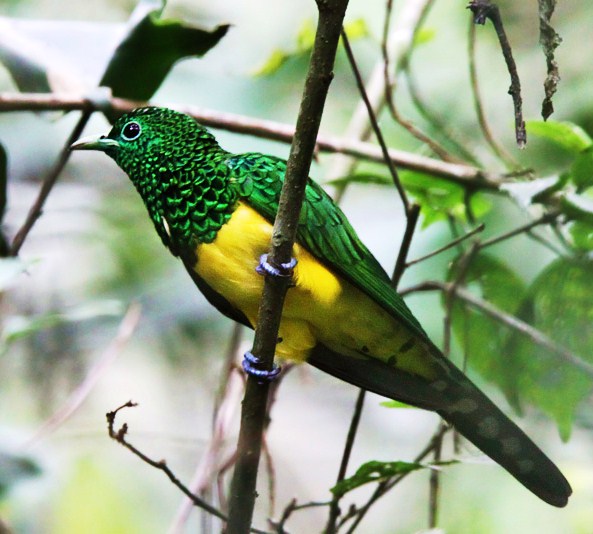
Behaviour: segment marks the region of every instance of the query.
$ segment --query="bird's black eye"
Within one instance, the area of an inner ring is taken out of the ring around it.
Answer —
[[[139,123],[134,121],[126,123],[122,129],[122,137],[128,141],[132,141],[136,139],[140,136],[141,132],[141,127]]]

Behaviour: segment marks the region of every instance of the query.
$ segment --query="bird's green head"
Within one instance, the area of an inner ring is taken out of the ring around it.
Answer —
[[[236,197],[234,190],[228,187],[230,169],[226,162],[228,153],[221,149],[213,136],[190,116],[165,108],[143,107],[124,115],[116,121],[108,135],[82,139],[71,146],[72,150],[98,150],[106,153],[127,173],[143,199],[152,220],[163,241],[177,256],[197,242],[212,242],[219,228],[229,219]]]
[[[173,175],[196,160],[196,155],[211,151],[220,151],[220,147],[213,136],[190,116],[167,108],[142,107],[120,117],[106,136],[84,138],[72,145],[72,150],[96,150],[105,152],[127,173],[134,182],[158,175]]]

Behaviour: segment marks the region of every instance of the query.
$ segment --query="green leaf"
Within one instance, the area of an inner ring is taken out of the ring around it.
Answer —
[[[341,497],[354,489],[371,482],[381,482],[394,476],[406,474],[420,469],[433,468],[438,465],[447,465],[458,462],[454,461],[446,462],[440,462],[432,464],[425,464],[399,461],[391,462],[370,461],[360,466],[354,475],[339,482],[330,490],[336,497]]]
[[[577,155],[571,166],[570,175],[573,182],[579,191],[593,185],[593,146],[590,146]]]
[[[306,19],[303,23],[301,27],[298,32],[296,40],[296,53],[300,54],[308,52],[312,49],[314,42],[316,30],[315,25],[312,19]]]
[[[569,226],[569,232],[572,239],[572,245],[578,250],[589,251],[593,251],[593,224],[591,223],[581,221],[577,221]]]
[[[540,121],[526,121],[526,129],[529,134],[547,139],[557,145],[570,152],[577,154],[591,146],[593,141],[589,135],[579,126],[570,122]]]
[[[548,266],[533,283],[521,308],[520,317],[553,339],[587,361],[593,363],[593,305],[593,284],[593,263],[590,259],[559,258]],[[557,355],[534,343],[519,332],[515,331],[506,346],[505,353],[515,364],[514,388],[522,400],[537,406],[556,421],[563,441],[569,439],[576,411],[582,402],[589,398],[593,389],[593,378],[560,359]]]
[[[217,44],[227,32],[229,25],[221,25],[210,31],[190,26],[178,20],[159,18],[162,10],[162,2],[143,2],[132,16],[132,25],[114,53],[101,80],[100,85],[110,87],[115,96],[136,100],[147,100],[151,98],[176,62],[187,57],[200,57]]]
[[[415,407],[400,401],[394,400],[386,400],[388,401],[384,401],[380,402],[380,405],[387,408],[415,408]]]
[[[370,33],[366,22],[363,18],[359,18],[352,21],[348,22],[344,25],[344,29],[349,40],[352,41],[370,36]]]
[[[451,216],[458,220],[465,222],[468,217],[468,207],[465,189],[460,185],[424,174],[404,170],[400,175],[403,185],[422,207],[423,221],[423,229],[436,222],[446,220]],[[483,195],[477,193],[469,197],[469,207],[475,217],[482,217],[490,208],[490,204]]]
[[[459,299],[454,302],[452,313],[452,323],[453,331],[468,357],[468,364],[487,380],[495,383],[505,392],[512,404],[517,405],[512,379],[520,364],[512,355],[504,353],[503,347],[511,332],[507,327]],[[526,292],[525,284],[506,264],[488,254],[481,254],[474,258],[465,273],[464,282],[479,297],[495,306],[502,311],[512,315],[516,313]],[[446,279],[450,281],[456,280],[459,275],[460,257],[451,266]]]
[[[255,76],[267,76],[271,75],[277,71],[290,57],[290,55],[280,49],[277,49],[272,51],[272,52],[264,64],[252,73]]]
[[[302,24],[297,34],[294,48],[289,50],[281,49],[274,49],[270,55],[265,61],[262,66],[256,69],[253,73],[254,76],[268,76],[276,73],[285,63],[291,59],[295,59],[309,54],[313,47],[316,32],[316,28],[313,19],[306,19]],[[344,30],[351,41],[367,37],[369,33],[366,22],[362,19],[357,19],[344,25]]]

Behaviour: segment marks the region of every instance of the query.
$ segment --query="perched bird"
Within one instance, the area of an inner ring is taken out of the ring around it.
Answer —
[[[386,273],[357,235],[341,210],[316,182],[309,179],[293,252],[296,265],[291,271],[293,282],[287,293],[280,328],[277,355],[280,359],[309,363],[334,376],[371,391],[437,413],[532,492],[553,506],[565,506],[572,489],[563,475],[545,454],[431,343],[430,339],[392,286]],[[275,270],[260,259],[270,248],[272,226],[286,169],[286,161],[259,153],[231,154],[220,147],[213,135],[189,116],[169,109],[145,106],[119,118],[107,136],[79,140],[71,148],[104,151],[127,173],[141,196],[159,236],[172,253],[180,258],[203,295],[223,314],[251,328],[255,328],[263,284],[262,270]]]

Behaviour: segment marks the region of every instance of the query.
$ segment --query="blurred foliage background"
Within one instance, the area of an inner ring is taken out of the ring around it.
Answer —
[[[190,481],[211,439],[212,417],[233,325],[208,306],[180,265],[164,250],[127,178],[104,155],[76,154],[66,167],[17,258],[0,263],[1,308],[0,395],[0,517],[12,531],[28,533],[141,533],[176,531],[182,496],[164,477],[108,438],[104,414],[132,398],[139,406],[120,415],[130,426],[130,439],[154,459],[164,458],[183,481]],[[593,13],[585,2],[560,0],[552,23],[564,41],[555,53],[561,76],[552,121],[570,121],[567,126],[539,123],[546,66],[539,42],[536,4],[498,1],[521,77],[529,140],[523,152],[515,147],[508,75],[492,27],[477,27],[477,71],[488,121],[496,137],[522,168],[533,168],[531,175],[507,186],[507,193],[478,192],[467,204],[464,188],[417,172],[402,171],[404,183],[423,209],[419,226],[408,257],[417,259],[484,221],[483,241],[526,224],[546,211],[559,210],[563,226],[537,228],[538,240],[523,234],[486,249],[466,272],[467,288],[509,314],[517,315],[591,363],[593,211],[589,191],[593,178],[589,135],[593,135],[593,51],[581,43],[593,22]],[[470,375],[511,414],[559,465],[573,486],[574,495],[566,509],[556,510],[538,501],[505,473],[465,446],[458,456],[465,461],[444,469],[438,527],[453,533],[541,532],[590,532],[593,515],[591,377],[460,302],[453,307],[453,358],[461,363],[465,348],[470,355]],[[314,1],[169,1],[162,15],[209,29],[230,23],[228,31],[205,56],[177,62],[150,100],[161,104],[190,105],[289,124],[294,124],[317,10]],[[11,94],[24,87],[93,96],[136,3],[130,0],[49,1],[45,0],[2,0],[0,91]],[[264,472],[257,518],[278,517],[293,496],[301,502],[328,500],[337,470],[357,390],[303,366],[290,374],[280,387],[266,444],[275,466],[275,506],[270,511]],[[470,87],[467,50],[469,14],[462,2],[435,2],[418,34],[410,71],[423,99],[452,133],[441,136],[442,143],[459,158],[499,175],[508,170],[487,146],[478,128]],[[4,113],[0,113],[0,141],[6,154],[4,236],[14,237],[80,113]],[[336,155],[320,154],[311,173],[333,191],[349,184],[341,203],[361,237],[390,272],[406,225],[402,209],[384,164],[361,162],[348,175],[336,175]],[[416,409],[386,409],[378,396],[369,396],[351,462],[352,469],[368,460],[412,460],[434,432],[438,417]],[[375,506],[358,531],[378,533],[418,532],[427,526],[428,472],[414,473]],[[380,60],[385,2],[350,1],[347,28],[364,78]],[[343,50],[339,52],[321,134],[342,137],[360,100]],[[407,269],[400,288],[430,280],[453,280],[459,261],[459,249],[454,248]],[[412,293],[407,301],[434,340],[442,341],[444,306],[439,292]],[[221,130],[215,132],[222,145],[230,151],[260,151],[287,157],[288,145]],[[380,121],[390,147],[421,154],[431,153],[385,112]],[[437,139],[440,130],[419,114],[405,79],[399,77],[396,96],[399,111]],[[326,521],[325,509],[295,513],[288,525],[291,532],[318,532]],[[225,459],[233,451],[241,392],[237,388],[221,448]],[[139,324],[124,339],[116,338],[120,323],[133,301],[141,305]],[[218,527],[195,511],[178,531],[216,531]],[[56,417],[82,388],[85,399],[64,422],[55,425]],[[109,121],[96,112],[85,132],[108,132]],[[16,80],[14,64],[41,77]],[[395,28],[408,4],[402,0],[393,7]],[[372,490],[363,486],[351,498],[363,500]],[[114,80],[126,88],[126,72],[117,71]],[[471,154],[463,156],[451,141],[453,137]],[[242,347],[248,347],[251,333],[244,333]],[[144,2],[150,10],[160,2]]]

